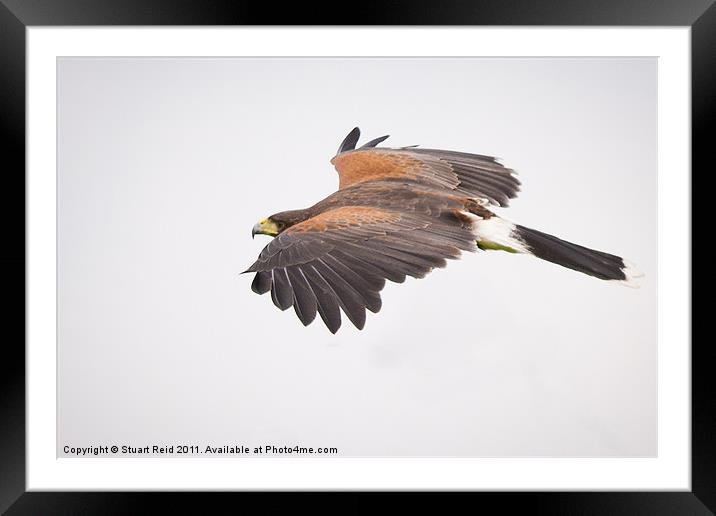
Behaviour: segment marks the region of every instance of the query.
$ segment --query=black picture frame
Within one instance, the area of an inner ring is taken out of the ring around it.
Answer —
[[[0,0],[0,121],[4,198],[0,206],[5,249],[0,258],[6,287],[2,315],[6,336],[3,340],[0,364],[0,513],[11,515],[38,514],[135,514],[147,512],[151,504],[162,503],[162,512],[182,512],[200,507],[200,513],[221,513],[225,511],[207,509],[217,501],[228,502],[226,512],[237,512],[236,498],[265,500],[265,494],[243,493],[106,493],[26,492],[25,483],[25,214],[25,30],[27,26],[124,25],[519,25],[690,26],[692,33],[692,169],[707,175],[714,172],[706,167],[713,147],[710,136],[716,113],[716,7],[713,0],[649,0],[615,1],[559,0],[531,2],[513,0],[364,2],[328,8],[326,3],[312,7],[303,2],[277,6],[274,2],[159,0]],[[692,490],[688,492],[667,492],[461,493],[458,501],[476,507],[499,507],[501,514],[519,510],[531,514],[713,514],[716,510],[716,409],[712,369],[715,364],[716,348],[708,339],[692,339]],[[334,511],[369,509],[364,495],[352,494],[350,503],[343,501],[340,506],[317,504],[315,493],[296,493],[282,496],[316,511],[323,506]],[[416,497],[423,508],[433,508],[422,494]]]

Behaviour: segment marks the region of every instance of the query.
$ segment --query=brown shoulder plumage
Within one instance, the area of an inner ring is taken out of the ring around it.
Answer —
[[[319,214],[303,222],[295,225],[287,229],[285,233],[290,234],[312,232],[324,232],[330,230],[344,230],[353,227],[357,227],[382,223],[397,223],[400,219],[400,214],[394,211],[389,211],[367,206],[344,206],[325,212]]]
[[[405,180],[451,191],[467,196],[484,199],[494,205],[507,206],[510,199],[516,197],[520,184],[512,169],[504,167],[494,157],[430,149],[406,148],[401,149],[379,148],[362,149],[343,151],[330,160],[339,174],[339,188],[343,189],[364,182],[387,180]]]

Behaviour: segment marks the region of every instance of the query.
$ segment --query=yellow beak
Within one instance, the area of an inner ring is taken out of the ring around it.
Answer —
[[[257,234],[263,234],[271,236],[275,236],[279,233],[277,225],[272,221],[267,218],[256,223],[252,229],[252,239]]]

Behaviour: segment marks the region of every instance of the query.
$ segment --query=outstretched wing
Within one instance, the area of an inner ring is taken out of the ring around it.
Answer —
[[[365,309],[378,313],[381,307],[380,293],[387,279],[396,282],[403,282],[406,276],[422,278],[436,267],[445,267],[447,259],[459,258],[462,250],[475,250],[475,240],[468,221],[456,214],[452,217],[433,217],[421,214],[405,213],[369,207],[348,206],[331,210],[291,227],[274,238],[261,252],[258,259],[246,272],[256,272],[251,289],[260,294],[270,292],[273,303],[283,311],[292,306],[304,325],[310,324],[318,313],[331,332],[335,333],[341,325],[341,309],[358,329],[362,329],[366,318]]]
[[[372,141],[360,148],[355,149],[360,133],[356,127],[348,136],[339,149],[339,153],[331,160],[339,175],[339,188],[343,189],[361,182],[391,179],[405,179],[433,187],[445,189],[471,197],[481,198],[494,205],[507,206],[510,199],[516,197],[520,187],[520,183],[513,170],[505,167],[493,157],[446,150],[415,148],[379,148],[375,146],[388,137],[382,137]]]

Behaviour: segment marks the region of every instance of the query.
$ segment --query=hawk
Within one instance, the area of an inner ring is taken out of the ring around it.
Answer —
[[[301,323],[308,325],[319,315],[329,330],[335,334],[341,326],[341,310],[358,329],[363,329],[366,321],[366,309],[376,314],[381,308],[380,294],[387,280],[400,283],[408,276],[421,279],[437,267],[443,268],[449,259],[457,259],[463,251],[494,250],[531,255],[600,279],[634,285],[635,269],[621,257],[577,245],[539,231],[518,225],[496,215],[489,206],[505,207],[521,188],[513,170],[504,166],[494,157],[454,151],[413,147],[391,148],[378,147],[388,136],[379,137],[356,149],[361,131],[356,127],[345,138],[331,161],[339,175],[339,190],[308,208],[277,213],[257,222],[251,235],[262,234],[274,237],[263,249],[255,263],[245,271],[256,273],[250,288],[258,294],[270,293],[273,302],[281,311],[293,307]]]

